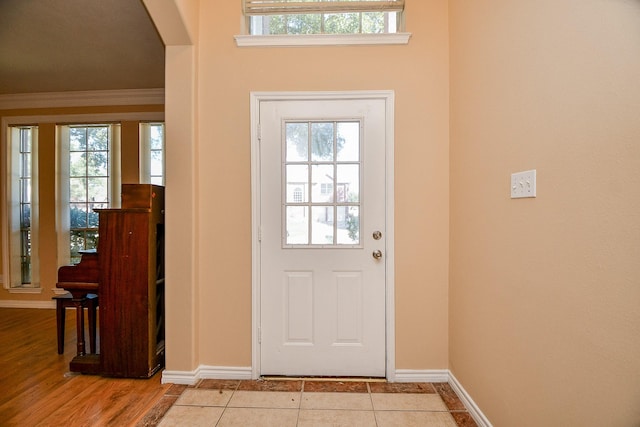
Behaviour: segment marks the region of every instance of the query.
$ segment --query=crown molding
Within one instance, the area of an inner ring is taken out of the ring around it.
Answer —
[[[163,105],[165,99],[164,92],[164,88],[159,88],[155,89],[135,89],[113,90],[82,91],[60,92],[33,93],[0,95],[0,110],[28,108],[80,107],[101,106],[144,105]]]

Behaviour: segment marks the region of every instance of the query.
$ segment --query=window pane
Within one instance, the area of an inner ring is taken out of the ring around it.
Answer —
[[[88,142],[87,145],[87,149],[91,151],[104,150],[104,151],[108,150],[108,127],[104,127],[92,127],[88,128],[87,135]]]
[[[85,128],[77,128],[71,127],[69,130],[69,136],[70,140],[69,143],[69,147],[70,151],[79,151],[86,150],[86,135]]]
[[[21,175],[26,177],[30,177],[32,175],[31,172],[32,163],[31,154],[28,152],[23,152],[22,157],[22,171]]]
[[[31,201],[31,179],[25,178],[21,179],[20,180],[20,190],[21,202],[24,203],[30,203]]]
[[[304,203],[308,202],[308,165],[286,165],[286,180],[287,184],[286,193],[286,203]]]
[[[71,152],[69,160],[70,162],[70,177],[80,177],[86,175],[86,165],[87,167],[86,158],[86,152]]]
[[[298,15],[289,15],[286,20],[287,23],[286,28],[288,34],[317,34],[321,32],[321,26],[322,18],[320,14],[300,14]]]
[[[78,251],[85,250],[85,240],[84,231],[76,230],[72,230],[70,236],[70,248],[71,262],[75,263],[79,262],[81,257]]]
[[[20,221],[20,225],[22,229],[26,229],[30,228],[31,224],[31,208],[29,204],[22,204],[21,206]]]
[[[338,206],[337,209],[338,224],[337,241],[338,244],[359,244],[360,242],[359,238],[360,230],[359,206]]]
[[[151,152],[151,177],[161,177],[163,174],[163,167],[164,163],[163,158],[163,152],[155,150]]]
[[[381,33],[385,32],[385,12],[367,12],[362,14],[362,33],[372,34]]]
[[[329,203],[333,201],[334,170],[333,165],[314,165],[312,168],[312,203]]]
[[[343,14],[326,14],[324,23],[325,33],[338,34],[360,33],[360,13],[345,13]]]
[[[155,124],[150,126],[151,135],[150,146],[152,150],[162,150],[164,147],[163,141],[164,129],[164,125],[160,124]]]
[[[87,228],[87,212],[85,204],[72,204],[70,207],[70,225],[72,229],[77,228]]]
[[[87,176],[108,176],[108,152],[88,152],[87,155]]]
[[[286,244],[309,244],[309,236],[308,207],[304,206],[286,206]]]
[[[87,202],[87,182],[86,178],[70,178],[70,202]]]
[[[94,202],[108,202],[109,198],[108,197],[109,194],[108,189],[108,178],[90,178],[87,180],[88,184],[88,195],[89,201]]]
[[[338,149],[337,157],[338,161],[360,161],[360,126],[359,122],[342,122],[337,124],[337,151]]]
[[[311,138],[312,160],[315,161],[332,161],[334,158],[334,124],[330,122],[311,123]]]
[[[354,203],[359,202],[359,197],[360,191],[359,187],[360,179],[359,174],[360,166],[356,164],[354,165],[338,165],[337,167],[336,194],[337,202],[350,202]]]
[[[327,245],[332,245],[334,242],[334,206],[314,206],[312,209],[313,220],[312,227],[312,244]]]
[[[309,132],[308,123],[286,123],[285,129],[286,131],[286,161],[290,162],[301,161],[308,161],[308,136]]]

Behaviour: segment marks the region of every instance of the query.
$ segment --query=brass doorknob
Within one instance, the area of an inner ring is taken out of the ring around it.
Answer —
[[[377,260],[382,258],[382,252],[379,250],[377,250],[372,253],[374,254],[372,254],[375,259],[377,259]]]

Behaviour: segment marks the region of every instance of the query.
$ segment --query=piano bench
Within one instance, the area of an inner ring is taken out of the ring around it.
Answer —
[[[66,314],[65,309],[68,307],[75,307],[72,296],[70,292],[58,295],[55,295],[51,298],[56,301],[56,313],[57,335],[57,340],[58,354],[64,354],[65,320]],[[86,299],[82,305],[88,310],[88,321],[90,348],[90,352],[95,355],[96,352],[96,333],[97,319],[96,310],[99,304],[98,294],[87,294]]]

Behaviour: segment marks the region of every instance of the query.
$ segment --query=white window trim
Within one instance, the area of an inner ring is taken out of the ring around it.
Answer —
[[[42,287],[36,288],[11,288],[9,240],[10,232],[8,219],[10,214],[8,204],[10,195],[9,175],[10,171],[4,154],[8,153],[7,132],[10,126],[30,125],[46,123],[96,123],[130,121],[164,121],[164,112],[152,112],[140,113],[134,112],[129,113],[82,114],[66,115],[7,116],[2,117],[0,121],[0,145],[3,159],[0,163],[0,174],[5,178],[1,184],[0,196],[2,203],[0,207],[2,214],[2,241],[3,287],[11,293],[42,293]],[[58,258],[58,266],[64,265]]]
[[[290,35],[238,35],[234,36],[236,43],[238,47],[292,47],[315,46],[367,45],[407,45],[412,34],[407,32],[401,32],[399,33],[373,34],[312,34]]]

